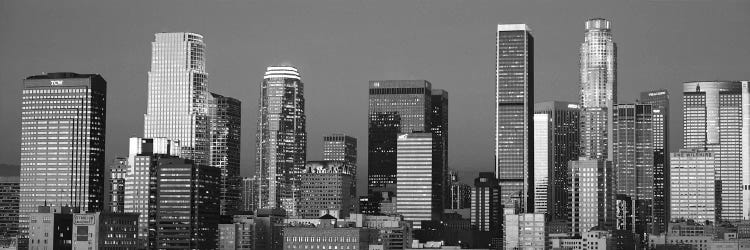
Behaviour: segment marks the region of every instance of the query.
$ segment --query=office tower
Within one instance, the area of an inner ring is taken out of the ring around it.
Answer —
[[[648,227],[652,222],[653,185],[653,167],[654,163],[652,125],[652,108],[650,104],[618,104],[613,107],[613,120],[612,155],[615,172],[616,194],[622,194],[631,198],[636,203],[635,212],[635,233],[640,234],[651,232]]]
[[[435,136],[433,159],[433,191],[436,197],[439,197],[443,202],[440,206],[439,211],[443,211],[449,204],[448,194],[450,190],[448,170],[449,169],[448,162],[448,145],[449,147],[448,138],[448,111],[449,105],[448,92],[441,89],[432,89],[431,94],[431,121],[430,130]]]
[[[504,217],[504,249],[517,249],[540,250],[547,249],[547,233],[545,225],[545,213],[526,213],[524,214],[505,214]]]
[[[423,80],[387,80],[383,81],[369,81],[369,88],[368,150],[368,200],[379,210],[375,213],[380,213],[385,202],[391,204],[396,200],[392,199],[396,193],[397,151],[396,153],[398,133],[429,132],[431,124],[431,99],[432,88],[430,82]]]
[[[37,211],[38,206],[48,204],[55,207],[64,206],[78,207],[85,211],[98,211],[103,209],[104,196],[106,96],[107,82],[99,75],[62,72],[27,77],[23,82],[21,113],[21,146],[20,215],[21,239],[18,243],[23,245],[28,235],[28,213]]]
[[[257,202],[258,192],[257,193],[258,181],[254,175],[253,177],[246,177],[242,179],[242,198],[243,206],[241,211],[247,211],[252,212],[256,210],[255,202]]]
[[[258,209],[254,220],[255,228],[255,240],[254,238],[255,249],[282,250],[283,248],[283,233],[285,225],[283,220],[287,217],[284,210],[280,208],[274,209]]]
[[[490,232],[491,238],[500,239],[503,237],[502,232],[502,214],[503,212],[501,200],[501,187],[498,181],[495,177],[494,173],[488,172],[480,172],[478,177],[474,181],[474,189],[472,193],[471,204],[471,225],[479,231]]]
[[[692,219],[697,222],[702,223],[706,221],[716,222],[721,213],[717,208],[720,198],[716,196],[719,181],[717,177],[718,173],[716,168],[719,162],[716,158],[713,152],[702,149],[682,149],[678,152],[671,153],[670,158],[670,195],[671,199],[670,210],[671,220],[686,219],[684,220]]]
[[[653,160],[654,161],[653,168],[654,175],[653,180],[653,233],[660,234],[666,230],[669,219],[669,172],[669,155],[668,151],[669,147],[669,96],[668,91],[664,89],[642,92],[641,91],[640,102],[644,104],[650,104],[652,108]]]
[[[714,154],[716,165],[716,178],[719,184],[718,188],[720,204],[716,208],[719,213],[719,221],[735,221],[743,219],[750,219],[750,189],[746,187],[750,184],[750,127],[750,98],[747,81],[731,81],[729,82],[688,82],[683,84],[683,148],[691,148],[706,149]]]
[[[137,224],[138,214],[130,213],[94,212],[87,213],[73,214],[72,233],[72,249],[138,249],[137,232]]]
[[[260,93],[258,117],[256,167],[259,180],[259,196],[255,208],[284,208],[289,216],[296,216],[296,210],[295,205],[299,198],[299,175],[304,169],[306,158],[306,148],[307,144],[304,87],[298,69],[292,66],[269,66],[260,85]]]
[[[52,207],[43,205],[38,207],[35,212],[27,213],[29,220],[28,228],[29,232],[28,245],[28,249],[60,249],[67,250],[72,249],[72,232],[73,214],[81,212],[78,208],[63,206],[58,206]]]
[[[578,159],[580,138],[579,127],[580,112],[578,103],[552,101],[534,104],[534,176],[535,204],[534,209],[535,213],[547,213],[552,220],[567,220],[569,216],[568,198],[569,194],[568,171],[569,161]]]
[[[345,218],[351,213],[355,213],[358,202],[356,192],[356,180],[353,166],[343,161],[309,161],[306,165],[305,170],[301,175],[301,196],[299,204],[299,215],[303,218],[318,218],[326,214],[329,214],[337,218]]]
[[[443,179],[442,175],[436,180],[433,174],[435,166],[433,164],[433,144],[436,140],[432,133],[410,133],[399,135],[397,141],[397,182],[396,195],[397,201],[396,209],[398,213],[404,216],[404,220],[412,221],[415,229],[420,229],[422,221],[437,220],[442,213],[442,201],[441,197],[436,197],[434,183]]]
[[[157,33],[152,44],[152,55],[151,66],[148,76],[147,112],[144,116],[144,138],[165,138],[178,141],[182,147],[182,158],[194,160],[199,165],[210,165],[210,136],[207,104],[210,97],[208,90],[208,75],[206,71],[205,44],[201,35],[193,33]]]
[[[218,228],[220,213],[220,197],[216,194],[220,193],[220,182],[221,170],[214,167],[196,164],[191,160],[174,157],[160,157],[156,163],[155,173],[157,177],[155,183],[156,187],[155,222],[155,237],[156,247],[162,249],[214,249],[217,245]]]
[[[228,97],[213,93],[211,93],[209,101],[209,115],[211,140],[210,147],[210,166],[221,169],[221,199],[220,210],[222,215],[229,214],[241,210],[241,190],[240,161],[241,123],[241,102],[234,98]]]
[[[0,248],[6,247],[9,248],[17,244],[17,238],[19,235],[19,215],[20,193],[20,177],[16,176],[0,176]]]
[[[580,160],[570,162],[569,176],[571,194],[569,203],[571,208],[571,212],[572,230],[575,235],[582,235],[590,230],[594,227],[609,229],[614,226],[615,193],[614,190],[614,173],[611,161],[578,159]]]
[[[323,137],[323,161],[344,161],[345,163],[355,167],[357,166],[357,139],[351,136],[345,134],[339,133],[332,133],[334,134],[327,135]]]
[[[502,199],[504,206],[518,206],[524,211],[533,211],[533,161],[533,142],[531,138],[533,131],[534,79],[534,40],[529,27],[524,24],[498,24],[496,38],[496,84],[495,155],[496,161],[495,174],[502,187]]]
[[[107,206],[105,211],[114,212],[124,212],[125,188],[125,181],[128,170],[127,158],[122,157],[118,157],[107,167],[107,182],[105,187],[106,189],[106,199],[105,201]]]
[[[234,215],[233,217],[232,224],[219,224],[219,250],[247,250],[254,249],[255,241],[255,215]]]

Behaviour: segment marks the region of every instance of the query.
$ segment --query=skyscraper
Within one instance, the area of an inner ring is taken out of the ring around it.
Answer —
[[[210,167],[221,168],[221,200],[220,209],[222,215],[229,214],[236,211],[241,211],[241,189],[240,162],[241,128],[241,102],[235,98],[227,97],[218,94],[212,93],[209,103],[209,112],[211,143],[210,146]]]
[[[259,109],[258,113],[256,167],[259,181],[257,209],[262,208],[282,208],[286,211],[288,216],[296,216],[297,209],[295,206],[300,197],[299,182],[299,176],[305,166],[307,141],[304,90],[304,86],[298,69],[293,66],[269,66],[260,85]]]
[[[715,158],[715,154],[702,149],[681,149],[679,152],[671,153],[671,173],[670,181],[671,183],[671,200],[670,208],[671,220],[684,219],[692,219],[700,223],[707,221],[715,222],[720,213],[717,209],[717,203],[716,190],[718,182],[715,175],[717,162]]]
[[[578,159],[580,138],[579,129],[579,123],[580,115],[578,103],[554,101],[548,102],[536,103],[534,107],[534,151],[534,182],[535,200],[534,213],[547,213],[551,219],[567,220],[569,216],[568,199],[569,192],[568,173],[568,167],[569,161]]]
[[[105,210],[109,212],[115,212],[120,213],[124,212],[125,188],[125,181],[128,171],[127,158],[118,157],[108,166],[107,171],[108,176],[106,185],[106,204],[107,208]]]
[[[571,209],[572,232],[576,235],[582,235],[595,227],[606,229],[610,229],[614,226],[615,214],[615,206],[614,175],[611,161],[578,159],[580,160],[570,162],[569,176],[571,194],[569,202]]]
[[[529,137],[533,135],[534,75],[534,40],[529,27],[525,24],[498,24],[496,38],[496,83],[495,150],[496,165],[495,173],[502,187],[502,198],[504,206],[518,206],[524,211],[529,211],[533,209],[533,162],[533,140]]]
[[[669,195],[670,191],[669,182],[670,171],[669,164],[669,96],[668,91],[664,89],[642,92],[640,98],[640,102],[644,104],[650,104],[652,107],[652,127],[654,160],[653,169],[654,174],[653,181],[654,182],[653,189],[653,234],[659,234],[666,231],[669,220]]]
[[[383,81],[369,81],[368,154],[368,186],[369,202],[379,207],[382,202],[393,202],[392,198],[396,193],[397,151],[396,152],[398,133],[429,132],[431,123],[431,96],[432,90],[431,83],[425,80],[387,80]]]
[[[415,229],[420,229],[422,221],[437,220],[442,213],[443,200],[436,196],[434,184],[436,181],[433,174],[435,166],[433,163],[433,145],[435,138],[432,133],[417,133],[399,134],[397,141],[397,167],[396,194],[397,202],[396,208],[398,213],[403,215],[405,221],[412,221]],[[441,181],[443,177],[438,177]]]
[[[332,133],[334,134],[327,135],[323,137],[323,161],[342,161],[346,163],[355,167],[357,166],[357,139],[351,136],[345,134],[339,133]]]
[[[302,189],[299,207],[301,217],[315,219],[327,214],[329,214],[337,218],[346,218],[352,213],[356,212],[358,201],[356,193],[356,181],[354,177],[353,166],[343,161],[308,161],[305,170],[301,175],[301,185]]]
[[[580,128],[581,138],[581,148],[580,155],[589,159],[598,159],[611,160],[612,140],[612,108],[617,101],[616,46],[613,40],[610,21],[599,18],[587,20],[585,38],[580,48],[580,94],[581,116]]]
[[[716,209],[719,213],[719,220],[726,221],[735,221],[750,217],[750,189],[748,189],[750,170],[750,94],[747,81],[688,82],[683,84],[683,144],[684,148],[706,149],[714,154],[716,165],[716,178],[718,182],[721,202]]]
[[[474,181],[474,188],[471,197],[471,225],[480,231],[489,232],[491,238],[497,239],[492,242],[501,242],[503,236],[502,232],[503,216],[503,212],[501,200],[501,187],[494,174],[490,172],[480,172],[478,177]]]
[[[45,75],[30,76],[23,81],[21,113],[21,155],[20,218],[22,238],[27,238],[28,213],[36,212],[38,207],[47,204],[52,207],[67,206],[79,207],[82,211],[100,211],[103,207],[104,195],[106,98],[107,82],[98,74],[50,73]]]
[[[443,211],[444,208],[449,206],[450,199],[448,199],[450,190],[449,182],[448,149],[448,131],[448,111],[449,107],[448,92],[441,89],[432,89],[431,96],[431,123],[430,128],[432,133],[435,135],[433,159],[433,191],[436,197],[439,197],[443,202],[438,210]]]
[[[144,117],[144,138],[165,138],[179,141],[183,158],[194,160],[196,164],[205,165],[210,165],[210,137],[208,111],[208,100],[210,96],[208,89],[208,76],[206,69],[205,44],[200,34],[180,32],[176,33],[157,33],[152,44],[152,55],[151,68],[148,75],[148,88],[147,111]]]
[[[242,179],[242,198],[243,206],[241,211],[248,211],[252,212],[256,210],[256,205],[255,205],[258,200],[258,194],[257,190],[258,186],[258,179],[254,176],[252,177],[246,177]]]

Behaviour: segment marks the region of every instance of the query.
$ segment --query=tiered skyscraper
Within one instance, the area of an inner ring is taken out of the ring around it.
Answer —
[[[44,75],[31,76],[23,81],[21,113],[21,155],[20,216],[21,238],[28,239],[28,213],[38,212],[37,207],[46,204],[53,207],[67,206],[78,207],[83,211],[99,211],[103,209],[104,197],[106,105],[107,83],[100,75],[92,74],[60,73],[51,73]],[[19,244],[24,245],[25,241],[20,239]]]
[[[259,109],[258,113],[256,167],[259,180],[257,209],[264,208],[282,208],[287,211],[287,216],[296,216],[297,212],[296,204],[300,198],[299,177],[305,167],[307,141],[304,90],[304,86],[298,69],[293,66],[269,66],[260,85]]]
[[[640,98],[640,102],[644,104],[650,104],[652,107],[652,127],[654,160],[653,167],[653,233],[658,234],[666,231],[669,220],[669,200],[670,186],[669,178],[670,174],[669,161],[669,95],[667,90],[661,89],[650,91],[642,92]]]
[[[533,207],[533,190],[531,186],[533,181],[533,141],[531,137],[533,133],[534,77],[534,40],[527,25],[523,24],[498,24],[496,38],[496,79],[495,156],[496,160],[495,173],[501,185],[502,198],[504,206],[513,206],[519,208],[523,211],[531,211]]]

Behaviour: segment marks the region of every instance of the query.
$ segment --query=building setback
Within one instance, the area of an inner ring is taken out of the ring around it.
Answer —
[[[63,72],[32,76],[23,81],[21,113],[21,134],[20,213],[21,234],[19,244],[24,248],[28,232],[28,213],[36,212],[38,207],[46,204],[56,207],[65,206],[78,207],[85,211],[98,211],[103,209],[104,197],[106,94],[106,81],[98,74],[80,74]]]
[[[306,164],[306,170],[301,176],[301,185],[302,189],[299,207],[302,218],[318,218],[323,215],[330,214],[338,218],[344,218],[355,212],[358,204],[356,193],[356,183],[352,166],[342,161],[311,161]]]
[[[295,206],[300,196],[299,183],[299,176],[305,168],[307,142],[304,89],[298,69],[292,66],[268,66],[260,86],[260,93],[258,119],[256,165],[259,184],[257,208],[284,208],[289,216],[296,216],[297,210]]]
[[[221,169],[221,200],[220,209],[222,215],[230,214],[242,210],[241,193],[242,178],[240,174],[241,116],[241,102],[235,98],[223,96],[215,93],[210,93],[211,97],[209,103],[209,114],[211,138],[210,149],[210,166]]]
[[[534,142],[531,138],[533,131],[534,80],[534,40],[529,27],[525,24],[498,24],[496,35],[496,105],[495,120],[495,174],[501,185],[503,206],[519,207],[523,212],[533,210],[533,156]]]
[[[658,234],[665,232],[669,221],[669,195],[670,191],[669,182],[670,171],[669,162],[669,155],[668,151],[669,147],[669,95],[668,91],[664,89],[642,92],[640,98],[640,102],[644,104],[650,104],[652,107],[652,127],[654,160],[653,169],[654,174],[653,183],[653,233]]]

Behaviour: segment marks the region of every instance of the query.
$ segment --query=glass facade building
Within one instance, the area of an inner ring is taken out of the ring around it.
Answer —
[[[21,136],[20,209],[21,237],[27,239],[28,231],[28,213],[36,212],[38,207],[43,205],[79,207],[83,211],[100,211],[104,206],[105,144],[106,98],[107,82],[98,74],[50,73],[45,75],[30,76],[23,81],[21,113]]]
[[[584,159],[570,162],[569,176],[570,188],[571,193],[569,202],[571,209],[571,226],[573,235],[583,235],[593,227],[598,226],[599,228],[610,229],[615,225],[615,188],[613,167],[611,161]]]
[[[210,96],[208,89],[208,75],[206,71],[206,50],[202,35],[191,33],[180,33],[157,33],[152,44],[152,55],[151,68],[148,74],[147,109],[144,119],[144,138],[165,138],[178,141],[183,148],[181,157],[194,160],[197,164],[210,165],[210,139],[208,108],[208,103]]]
[[[241,102],[234,98],[228,97],[212,93],[209,103],[209,114],[211,138],[210,151],[210,166],[221,169],[221,214],[223,215],[242,210],[241,197],[241,185],[242,178],[240,174],[241,128]]]
[[[304,169],[306,158],[306,151],[307,143],[304,88],[300,73],[295,66],[268,66],[260,86],[259,109],[258,113],[256,167],[259,184],[256,209],[265,208],[282,208],[286,211],[288,216],[297,216],[296,204],[299,202],[300,192],[299,188],[300,184],[299,176]]]
[[[519,207],[523,211],[529,211],[533,209],[533,158],[533,141],[531,137],[533,133],[534,77],[534,40],[529,27],[524,24],[498,24],[496,35],[496,96],[495,129],[495,156],[496,160],[495,173],[502,187],[502,199],[505,206]]]
[[[659,234],[666,231],[669,220],[669,172],[669,117],[669,95],[668,91],[664,89],[642,92],[640,96],[640,102],[644,104],[650,104],[652,108],[653,160],[653,224],[653,234]]]

